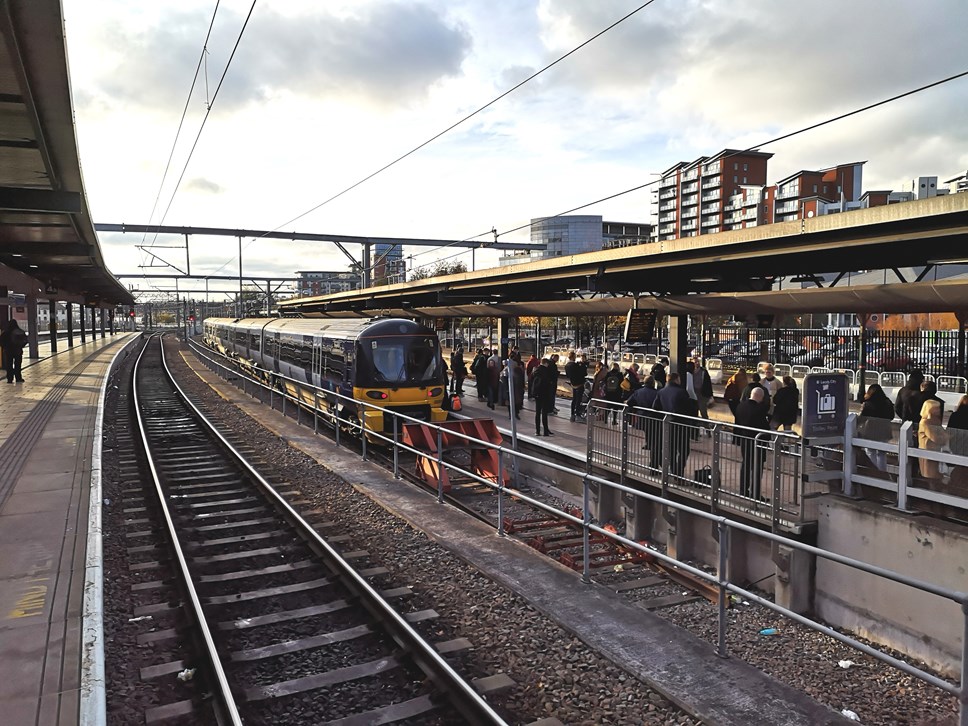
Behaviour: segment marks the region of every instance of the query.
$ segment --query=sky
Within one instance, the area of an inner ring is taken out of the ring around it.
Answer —
[[[219,1],[202,68],[188,99],[216,2],[211,0],[63,0],[78,142],[90,209],[96,222],[267,229],[349,235],[459,240],[497,229],[503,241],[528,242],[528,220],[558,213],[657,179],[657,172],[727,148],[745,148],[968,69],[968,4],[962,0],[818,0],[814,2],[657,0],[484,111],[374,178],[312,212],[315,207],[450,126],[643,4],[643,0],[431,0],[425,2],[368,0],[258,0],[223,81],[219,84],[252,0]],[[796,171],[865,160],[863,189],[904,190],[917,175],[939,176],[940,182],[968,170],[968,81],[967,77],[761,149],[773,153],[767,172],[771,184]],[[246,275],[290,277],[298,270],[344,270],[350,262],[332,244],[244,238],[243,268]],[[99,233],[106,262],[114,274],[163,273],[140,267],[149,259],[137,245],[159,245],[153,252],[183,268],[182,238]],[[194,237],[190,243],[193,274],[238,275],[237,239]],[[614,221],[653,222],[652,192],[647,188],[580,211]],[[414,268],[446,258],[471,263],[469,252],[408,246]],[[189,107],[165,184],[162,180],[186,100]],[[476,268],[498,264],[494,250],[476,253]],[[188,155],[210,103],[209,116],[190,160]],[[124,281],[145,292],[153,283],[143,279]]]

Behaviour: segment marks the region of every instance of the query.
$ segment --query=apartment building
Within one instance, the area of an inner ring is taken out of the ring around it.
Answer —
[[[354,290],[361,286],[361,278],[359,274],[354,272],[326,271],[297,271],[298,280],[297,285],[298,294],[304,296],[318,296]]]
[[[658,204],[658,241],[721,232],[725,227],[727,218],[734,219],[737,215],[727,213],[727,206],[731,197],[744,194],[744,187],[761,187],[766,185],[767,162],[773,155],[765,152],[725,149],[713,156],[700,158],[692,162],[680,162],[662,173],[655,199]]]
[[[773,186],[766,189],[764,195],[766,202],[766,216],[764,223],[782,222],[846,211],[860,207],[863,165],[867,162],[848,163],[818,170],[801,170],[783,179]]]

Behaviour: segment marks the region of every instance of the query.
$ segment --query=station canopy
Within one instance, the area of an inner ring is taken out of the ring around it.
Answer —
[[[86,200],[79,161],[68,72],[63,20],[60,0],[32,0],[28,2],[5,2],[0,9],[0,264],[9,269],[4,279],[36,283],[36,289],[51,298],[96,303],[105,306],[134,303],[131,295],[106,268]],[[10,276],[10,269],[24,274]]]

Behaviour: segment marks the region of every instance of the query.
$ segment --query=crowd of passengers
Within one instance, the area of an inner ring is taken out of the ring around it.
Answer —
[[[698,356],[686,362],[682,375],[671,373],[658,361],[647,374],[635,362],[623,371],[617,362],[607,365],[598,360],[590,370],[586,355],[572,351],[564,368],[565,385],[572,390],[570,421],[583,419],[589,398],[628,405],[638,428],[646,430],[646,447],[651,449],[650,466],[657,469],[662,446],[652,445],[658,434],[645,419],[660,411],[709,420],[708,410],[715,402],[711,377]],[[892,420],[911,421],[917,435],[912,445],[930,451],[947,451],[968,457],[968,395],[962,397],[956,410],[951,413],[946,429],[942,424],[945,403],[937,394],[936,384],[915,369],[893,403],[877,383],[869,385],[864,396],[857,432],[859,438],[887,442],[893,437]],[[525,364],[518,349],[512,348],[504,360],[497,350],[479,349],[469,369],[475,376],[479,400],[491,407],[507,406],[520,421],[525,398],[535,403],[535,435],[552,436],[547,416],[558,412],[555,402],[561,376],[557,353],[541,360],[533,353]],[[791,431],[799,416],[800,392],[792,376],[776,377],[773,365],[761,365],[762,374],[741,368],[727,380],[723,396],[736,424],[750,429]],[[927,487],[946,478],[951,486],[968,488],[968,467],[948,467],[936,461],[912,458],[912,475]],[[763,463],[754,450],[754,436],[733,436],[741,451],[742,493],[759,498],[759,481]],[[690,433],[673,437],[670,470],[674,475],[683,476],[689,451],[689,441],[710,433],[700,426]],[[857,465],[887,472],[887,452],[865,447]],[[463,380],[468,371],[459,348],[451,358],[453,394],[463,394]],[[618,406],[605,416],[610,424],[618,424]],[[509,402],[509,390],[515,398]]]

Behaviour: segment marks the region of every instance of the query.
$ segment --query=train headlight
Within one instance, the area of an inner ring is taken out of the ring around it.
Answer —
[[[383,391],[367,391],[366,394],[367,397],[378,400],[384,400],[388,398],[388,394]]]
[[[435,397],[443,394],[443,388],[438,387],[428,390],[428,397]]]

